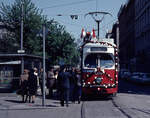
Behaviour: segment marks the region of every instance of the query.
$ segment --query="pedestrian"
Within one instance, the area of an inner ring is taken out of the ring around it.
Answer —
[[[38,82],[39,78],[38,70],[35,66],[33,70],[34,70],[34,75],[37,76],[37,86],[39,86],[39,80]]]
[[[76,98],[76,88],[75,87],[76,83],[76,79],[75,68],[73,68],[75,67],[71,68],[70,73],[71,77],[70,78],[70,98],[73,103],[75,102]]]
[[[39,78],[39,83],[41,91],[42,96],[43,94],[43,68],[40,69]],[[47,73],[45,71],[45,82],[46,84],[47,77]]]
[[[22,97],[22,102],[27,102],[28,94],[28,78],[29,76],[27,68],[26,70],[25,68],[23,74],[21,74],[20,84],[21,90],[20,88]]]
[[[79,69],[76,69],[76,95],[78,102],[78,104],[80,104],[82,92],[81,79],[81,73]]]
[[[51,98],[53,95],[53,89],[55,82],[54,71],[52,67],[51,67],[49,71],[48,72],[47,83],[47,87],[49,91],[49,93],[48,97]]]
[[[66,71],[66,68],[62,67],[59,74],[58,75],[58,85],[60,93],[60,102],[61,106],[64,106],[64,100],[66,103],[67,108],[69,105],[68,104],[69,100],[69,96],[70,82],[70,77],[71,77],[70,73]]]
[[[32,68],[29,74],[28,84],[29,90],[29,102],[31,102],[31,99],[33,104],[35,101],[35,96],[37,92],[37,74],[36,76],[34,72],[35,72]]]
[[[57,80],[58,76],[58,72],[60,71],[56,70],[55,69],[54,76],[55,80]]]
[[[58,99],[58,79],[57,81],[59,71],[57,70],[55,70],[54,73],[55,82],[54,87],[56,91],[56,96]]]

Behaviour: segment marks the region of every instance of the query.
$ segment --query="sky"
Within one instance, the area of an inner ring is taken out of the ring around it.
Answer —
[[[43,15],[47,15],[47,18],[50,19],[54,19],[60,23],[60,24],[65,26],[66,30],[71,33],[72,36],[77,39],[78,38],[80,38],[82,28],[83,28],[87,31],[92,31],[93,27],[95,29],[97,29],[97,25],[90,15],[87,15],[85,18],[85,14],[89,13],[90,12],[100,11],[103,12],[108,12],[112,14],[112,16],[106,15],[103,21],[101,22],[100,27],[100,37],[103,38],[108,30],[112,29],[112,25],[117,21],[117,15],[120,8],[122,4],[125,4],[127,0],[32,0],[32,1],[39,9],[43,10]],[[7,4],[11,4],[15,1],[13,0],[0,0],[0,3],[3,2]],[[78,15],[78,19],[73,19],[69,16],[72,15]],[[97,16],[98,19],[102,18],[100,17],[102,16]],[[61,16],[58,16],[58,14],[61,14]]]

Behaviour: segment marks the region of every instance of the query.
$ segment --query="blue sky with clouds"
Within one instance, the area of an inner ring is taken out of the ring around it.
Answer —
[[[84,15],[89,12],[98,11],[103,11],[111,13],[113,16],[114,17],[108,16],[106,16],[102,23],[100,25],[100,37],[104,37],[105,34],[107,30],[111,29],[114,22],[115,23],[117,20],[117,14],[119,10],[121,5],[125,3],[128,0],[32,0],[33,3],[39,8],[43,10],[43,15],[47,15],[49,19],[53,19],[53,18],[61,24],[65,26],[67,31],[71,33],[75,38],[80,38],[81,29],[83,28],[88,31],[91,31],[94,27],[96,30],[97,26],[93,19],[89,16],[88,15],[85,19]],[[14,2],[14,0],[0,0],[0,2],[3,2],[7,4],[10,4]],[[78,15],[78,19],[76,20],[71,18],[70,15]],[[63,16],[58,16],[56,15],[60,14]]]

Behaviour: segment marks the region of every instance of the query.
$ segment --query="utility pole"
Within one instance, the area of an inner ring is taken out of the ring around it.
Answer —
[[[24,11],[24,3],[22,1],[21,6],[21,51],[23,51],[22,54],[24,52],[23,49],[23,25]],[[22,55],[21,60],[21,73],[23,73],[24,69],[24,59]]]
[[[119,54],[119,21],[116,22],[117,29],[116,29],[116,45],[117,45],[117,49]],[[120,65],[119,62],[118,62],[118,71],[120,71]],[[120,59],[118,58],[118,59]],[[118,61],[120,61],[118,60]]]
[[[96,20],[96,21],[98,28],[98,38],[99,40],[100,28],[100,23],[101,21],[100,20]]]
[[[45,28],[45,24],[43,24],[43,80],[42,85],[43,83],[43,88],[42,101],[42,106],[45,106],[45,30],[46,32]]]

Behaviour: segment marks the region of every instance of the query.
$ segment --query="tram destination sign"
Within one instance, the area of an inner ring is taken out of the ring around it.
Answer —
[[[91,51],[107,51],[107,48],[105,47],[91,47]]]

